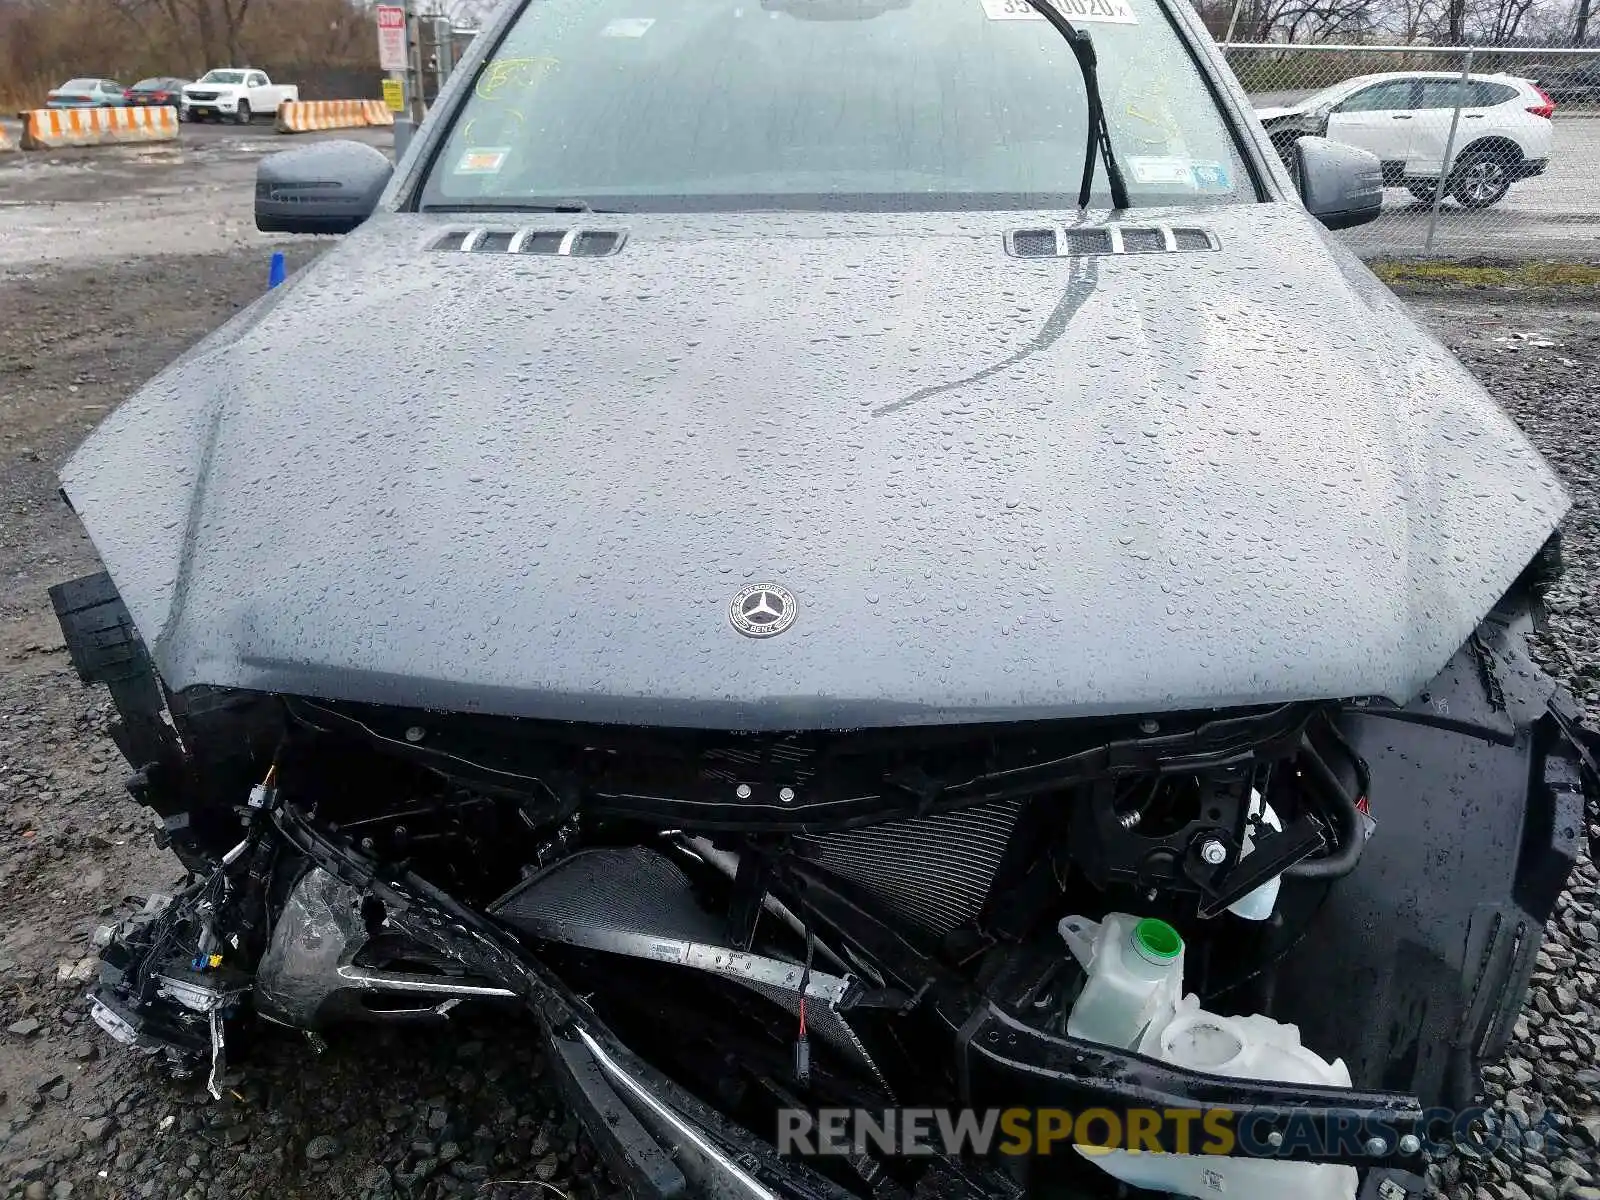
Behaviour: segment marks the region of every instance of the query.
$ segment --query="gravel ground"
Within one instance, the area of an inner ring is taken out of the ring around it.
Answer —
[[[438,1037],[356,1030],[324,1050],[281,1032],[235,1048],[235,1071],[222,1102],[212,1102],[198,1083],[174,1083],[110,1046],[83,1014],[95,929],[176,880],[173,861],[149,844],[147,817],[121,791],[122,764],[104,734],[110,707],[100,690],[82,687],[71,673],[44,591],[52,583],[94,569],[91,551],[55,494],[54,471],[79,438],[124,394],[256,294],[266,279],[265,252],[147,258],[0,279],[0,310],[12,314],[0,343],[0,1197],[132,1197],[204,1200],[241,1196],[609,1196],[613,1190],[547,1086],[530,1029],[453,1027]],[[1492,1156],[1460,1155],[1434,1168],[1435,1184],[1454,1200],[1600,1200],[1600,961],[1600,880],[1585,862],[1551,929],[1511,1056],[1488,1074],[1497,1123],[1516,1136]],[[1568,576],[1554,599],[1554,630],[1539,651],[1600,719],[1600,390],[1600,310],[1468,292],[1413,300],[1469,365],[1500,396],[1566,478],[1578,503],[1567,534]],[[313,251],[291,246],[291,265]]]
[[[0,343],[0,1196],[157,1198],[320,1197],[564,1196],[584,1200],[609,1194],[607,1183],[546,1084],[531,1027],[454,1028],[439,1038],[357,1030],[323,1052],[285,1032],[230,1049],[235,1069],[222,1102],[212,1102],[200,1083],[176,1084],[110,1043],[86,1017],[84,978],[93,970],[93,932],[179,880],[176,863],[149,843],[149,815],[126,799],[121,758],[103,732],[112,712],[102,689],[83,687],[71,671],[46,596],[49,584],[95,569],[92,551],[55,493],[54,471],[82,435],[120,398],[259,292],[267,275],[266,250],[221,256],[142,258],[85,269],[0,276],[0,311],[9,314]],[[287,247],[292,268],[314,252],[301,243]]]
[[[1485,1070],[1486,1099],[1494,1108],[1491,1131],[1504,1139],[1493,1157],[1462,1154],[1431,1170],[1429,1178],[1455,1200],[1559,1200],[1600,1200],[1600,927],[1600,875],[1585,857],[1561,898],[1538,957],[1530,996],[1506,1060]],[[1518,305],[1416,297],[1440,335],[1507,408],[1564,478],[1575,500],[1563,537],[1567,573],[1551,600],[1551,631],[1532,648],[1536,658],[1579,696],[1591,724],[1600,725],[1600,391],[1592,381],[1600,363],[1600,308],[1573,309],[1547,304]]]
[[[389,153],[394,139],[390,129],[349,129],[285,137],[259,121],[251,127],[206,124],[185,126],[179,141],[0,154],[0,270],[15,276],[32,264],[46,270],[92,260],[133,256],[216,254],[265,245],[267,238],[255,230],[251,206],[256,165],[267,154],[324,140],[357,140]]]

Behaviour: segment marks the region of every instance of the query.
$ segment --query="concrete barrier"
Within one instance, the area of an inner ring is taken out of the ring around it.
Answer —
[[[23,150],[176,140],[180,134],[176,108],[170,107],[145,107],[54,109],[31,110],[19,114],[23,122],[22,145]]]
[[[332,101],[284,101],[278,108],[276,127],[280,133],[306,132],[346,128],[366,127],[371,123],[366,106],[372,102],[361,100],[336,100]]]

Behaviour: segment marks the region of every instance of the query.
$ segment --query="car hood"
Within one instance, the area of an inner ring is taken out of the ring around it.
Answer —
[[[1038,215],[592,216],[591,227],[626,227],[627,243],[611,257],[446,252],[429,248],[455,220],[384,214],[210,336],[110,415],[63,468],[63,483],[167,681],[532,716],[748,728],[1041,718],[1356,695],[1410,699],[1445,662],[1550,535],[1569,503],[1559,483],[1507,416],[1374,278],[1295,207],[1245,205],[1130,215],[1130,225],[1170,219],[1208,231],[1218,250],[1030,260],[1007,255],[1002,234]],[[751,640],[730,626],[729,603],[741,587],[767,580],[795,594],[799,616],[781,636]]]
[[[1298,115],[1304,111],[1303,107],[1293,106],[1275,106],[1275,107],[1256,108],[1255,113],[1259,121],[1264,122],[1288,116]]]

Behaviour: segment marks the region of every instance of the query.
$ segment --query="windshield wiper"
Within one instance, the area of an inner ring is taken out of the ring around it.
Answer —
[[[1078,29],[1047,0],[1028,0],[1029,4],[1067,41],[1080,68],[1088,103],[1088,137],[1078,203],[1080,208],[1087,208],[1093,184],[1097,149],[1104,160],[1114,209],[1130,208],[1126,184],[1113,150],[1098,80],[1096,51],[1090,34]]]

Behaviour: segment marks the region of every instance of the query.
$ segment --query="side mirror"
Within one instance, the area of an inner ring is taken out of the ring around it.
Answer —
[[[1349,228],[1373,221],[1381,214],[1383,196],[1382,166],[1378,157],[1367,151],[1319,137],[1305,136],[1296,141],[1289,156],[1289,171],[1306,209],[1330,230]]]
[[[331,234],[350,232],[371,215],[393,172],[392,162],[382,153],[369,145],[349,140],[329,140],[273,154],[258,163],[254,208],[256,228],[264,232]]]

